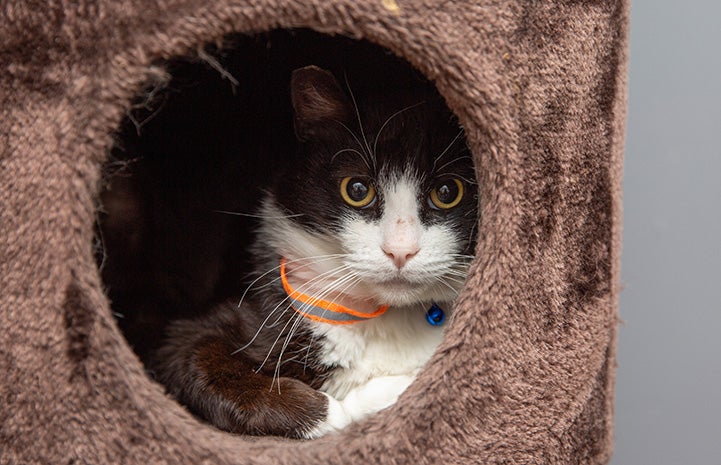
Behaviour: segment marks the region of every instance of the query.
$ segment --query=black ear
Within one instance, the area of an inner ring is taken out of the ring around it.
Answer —
[[[294,119],[296,135],[302,140],[311,139],[327,129],[330,122],[348,122],[352,112],[352,106],[335,78],[331,73],[316,66],[309,66],[293,70],[291,80],[291,98],[295,114]]]

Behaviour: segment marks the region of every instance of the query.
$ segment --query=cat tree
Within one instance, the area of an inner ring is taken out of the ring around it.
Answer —
[[[34,2],[4,1],[0,29],[0,380],[0,463],[145,463],[282,464],[340,463],[528,464],[607,463],[611,454],[621,215],[621,174],[625,116],[628,1],[551,1],[505,0],[458,1],[346,0],[213,0]],[[476,259],[443,344],[415,382],[394,407],[336,434],[311,442],[245,438],[222,433],[195,420],[150,380],[116,326],[94,259],[92,247],[100,175],[116,130],[136,95],[163,61],[190,52],[229,33],[245,33],[304,26],[326,33],[365,38],[395,52],[432,79],[464,126],[477,168],[482,214]]]

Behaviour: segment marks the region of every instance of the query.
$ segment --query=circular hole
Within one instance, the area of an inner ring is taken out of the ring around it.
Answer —
[[[295,436],[306,434],[259,418],[263,427],[231,424],[228,412],[213,414],[198,407],[235,389],[258,389],[268,406],[278,405],[273,393],[295,397],[294,402],[318,407],[318,398],[307,391],[321,388],[343,402],[351,375],[345,367],[359,364],[338,348],[354,343],[348,332],[363,325],[377,325],[366,360],[381,365],[397,364],[400,375],[417,371],[441,339],[445,322],[474,247],[477,197],[471,157],[462,130],[433,85],[407,63],[372,43],[300,30],[224,38],[223,47],[208,45],[193,57],[180,57],[153,67],[152,81],[133,103],[117,134],[117,143],[107,164],[98,225],[98,264],[121,329],[150,372],[195,413],[228,431]],[[452,178],[462,185],[463,196],[446,209],[430,208],[427,199],[440,180]],[[348,178],[362,179],[373,187],[373,200],[356,209],[341,198],[341,181]],[[393,359],[387,340],[404,337],[410,352],[424,356]],[[178,386],[201,370],[205,377],[201,391]],[[279,274],[283,258],[288,268],[287,277]],[[381,369],[360,374],[360,378],[377,376]],[[252,408],[238,400],[237,408]]]

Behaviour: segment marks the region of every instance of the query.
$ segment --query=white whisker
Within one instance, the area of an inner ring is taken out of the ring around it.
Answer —
[[[306,215],[302,213],[286,215],[276,215],[278,216],[267,215],[253,214],[220,210],[212,210],[213,212],[218,213],[226,214],[236,216],[263,219],[280,219],[293,218],[305,216]]]
[[[440,173],[436,176],[439,177],[454,177],[464,181],[468,184],[471,185],[477,185],[476,181],[473,180],[461,175],[454,172],[443,172],[445,173]]]
[[[452,291],[455,293],[459,291],[458,290],[456,287],[454,287],[447,282],[444,277],[438,276],[437,278],[437,282],[439,282],[446,286]]]
[[[280,351],[274,372],[274,379],[279,378],[280,372],[280,368],[282,364],[282,358],[295,333],[300,326],[303,316],[299,312],[297,317],[296,317],[288,332],[282,345]],[[323,290],[308,303],[314,305],[322,300],[326,300],[330,296],[338,292],[340,285],[354,277],[354,275],[350,274],[332,282],[328,287]],[[344,292],[349,288],[346,285],[340,293]]]
[[[434,158],[434,161],[432,170],[436,172],[436,164],[447,152],[464,132],[461,128],[458,133],[452,140],[439,156]]]
[[[392,119],[406,111],[426,103],[427,102],[423,101],[412,105],[410,105],[398,111],[393,114],[388,118],[386,120],[381,127],[377,133],[374,141],[372,153],[375,158],[376,154],[376,149],[379,137],[385,128],[389,123]]]
[[[287,309],[280,313],[280,314],[276,320],[272,325],[267,325],[268,322],[278,309],[287,301],[291,298],[287,296],[270,311],[253,336],[247,343],[234,351],[233,354],[240,352],[250,347],[264,328],[271,328],[277,325]],[[312,285],[316,280],[325,279],[326,275],[342,271],[348,267],[348,265],[342,265],[324,273],[322,273],[306,283],[306,285]],[[263,274],[266,275],[271,272],[278,270],[281,266],[277,266]],[[295,289],[300,292],[305,287],[300,285],[300,289]],[[290,263],[300,261],[303,259],[291,260]]]
[[[348,126],[341,122],[338,122],[354,139],[358,145],[361,150],[362,151],[366,151],[365,150],[362,143],[361,142],[355,134]],[[372,171],[368,160],[364,154],[360,152],[358,152],[361,156],[364,162],[368,168]],[[375,166],[375,163],[372,164]]]
[[[323,262],[323,261],[346,257],[348,254],[329,254],[325,255],[319,255],[286,261],[286,264],[291,264],[303,261],[313,260],[307,265],[302,266],[301,268]],[[280,269],[281,265],[280,264],[263,273],[249,284],[241,296],[237,307],[240,307],[246,295],[255,284],[264,277]]]
[[[372,171],[370,166],[364,155],[362,153],[355,149],[349,148],[345,148],[347,149],[342,149],[335,153],[331,159],[331,164],[339,154],[347,152],[350,152],[358,154],[363,161],[367,168],[368,168],[369,172]]]
[[[326,278],[329,275],[347,269],[350,265],[342,265],[332,270],[322,273],[295,289],[298,292],[303,293],[316,282]],[[281,313],[281,315],[285,315],[292,307],[290,303],[290,296],[287,296],[279,302],[269,314],[264,321],[265,324],[271,315],[277,311],[280,307],[286,303],[288,304]],[[284,325],[276,339],[269,349],[268,353],[263,361],[256,371],[259,372],[268,360],[275,346],[284,332],[292,318]],[[252,341],[234,352],[234,354],[248,347],[253,342]],[[264,327],[263,323],[253,338],[253,341]]]
[[[357,118],[358,123],[360,128],[362,138],[365,144],[365,147],[368,151],[369,156],[371,156],[373,162],[373,166],[376,167],[376,162],[374,154],[371,149],[366,138],[358,106],[356,100],[349,83],[348,79],[346,74],[345,79],[346,86],[349,92],[354,108]]]
[[[458,157],[451,160],[446,163],[440,167],[435,171],[440,172],[445,168],[450,165],[459,161],[467,159],[472,160],[472,157],[469,155],[463,155],[465,156]],[[458,153],[463,153],[467,151],[468,150],[467,148],[460,152]]]

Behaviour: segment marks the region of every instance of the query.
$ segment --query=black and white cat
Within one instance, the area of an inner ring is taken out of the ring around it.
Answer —
[[[385,94],[381,89],[347,93],[331,73],[311,65],[293,72],[291,92],[299,148],[267,186],[267,196],[259,200],[261,221],[252,250],[254,281],[244,294],[221,304],[205,317],[173,323],[161,348],[154,355],[151,368],[170,393],[195,413],[223,430],[239,433],[315,438],[391,405],[406,388],[442,339],[443,329],[472,258],[477,199],[472,162],[460,127],[439,96],[424,86]]]

